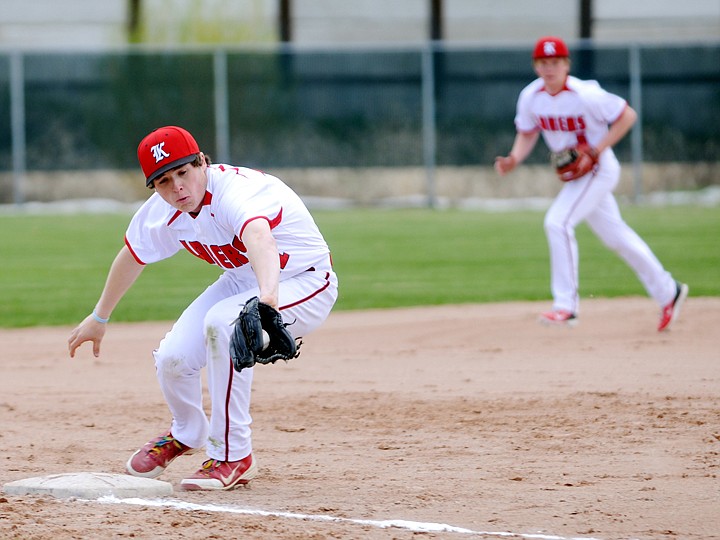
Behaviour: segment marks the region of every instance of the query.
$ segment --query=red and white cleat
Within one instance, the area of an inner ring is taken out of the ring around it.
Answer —
[[[184,454],[192,454],[196,449],[191,448],[183,444],[174,438],[169,431],[148,442],[131,456],[126,465],[127,472],[131,475],[139,477],[152,478],[158,477],[174,459]]]
[[[669,329],[672,324],[677,318],[679,315],[681,307],[688,295],[689,289],[688,284],[678,283],[676,284],[677,290],[674,300],[662,308],[658,329],[659,332]]]
[[[539,323],[549,326],[562,326],[573,327],[578,324],[577,316],[572,312],[564,310],[555,310],[543,313],[539,317]]]
[[[212,459],[205,461],[200,469],[190,477],[182,480],[181,485],[182,489],[187,490],[229,490],[239,485],[246,484],[256,476],[257,472],[256,463],[251,454],[242,460],[230,462],[225,462]]]

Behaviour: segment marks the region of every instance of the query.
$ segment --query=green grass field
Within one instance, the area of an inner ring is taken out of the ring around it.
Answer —
[[[345,310],[384,307],[549,299],[549,264],[541,212],[496,213],[456,211],[363,209],[347,211],[319,211],[313,213],[331,248],[340,283],[340,295],[336,309]],[[81,214],[72,216],[0,215],[0,243],[2,247],[0,327],[76,324],[92,310],[104,284],[106,273],[122,242],[129,214]],[[649,208],[629,207],[623,209],[624,218],[648,243],[669,271],[691,285],[691,296],[720,296],[720,211],[716,208],[692,207]],[[149,266],[112,315],[114,321],[171,320],[199,293],[218,276],[219,270],[183,252],[171,259]],[[585,225],[578,229],[581,259],[581,297],[613,297],[646,294],[631,270],[613,253],[604,248]]]

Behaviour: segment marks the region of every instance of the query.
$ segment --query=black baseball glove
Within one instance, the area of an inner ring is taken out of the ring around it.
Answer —
[[[298,356],[301,340],[296,341],[286,328],[289,324],[284,322],[280,313],[271,306],[259,301],[258,297],[252,297],[246,303],[238,317],[234,322],[234,328],[231,337],[229,347],[234,369],[239,372],[243,369],[251,367],[256,363],[269,364],[281,359],[287,361]],[[265,347],[263,329],[269,337],[269,343]]]

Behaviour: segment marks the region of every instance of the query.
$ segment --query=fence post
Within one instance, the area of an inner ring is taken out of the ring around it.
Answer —
[[[9,72],[10,84],[10,101],[11,135],[13,179],[13,200],[16,205],[22,205],[25,201],[26,155],[25,109],[24,60],[22,52],[13,51],[10,56]]]
[[[220,163],[230,163],[230,150],[228,88],[227,59],[227,55],[225,51],[220,49],[216,49],[213,56],[214,74],[214,107],[216,138],[216,148],[217,156],[213,156],[213,161]]]
[[[639,45],[635,43],[630,46],[629,53],[630,87],[630,99],[633,107],[636,111],[638,116],[637,120],[631,132],[631,151],[633,167],[634,191],[634,202],[638,203],[642,197],[643,171],[643,131],[642,98],[641,66],[640,51]]]
[[[433,41],[428,41],[426,46],[422,51],[422,126],[423,148],[424,165],[426,176],[427,203],[430,208],[437,207],[435,179],[436,155],[436,119],[435,96],[435,73],[433,56],[434,52]]]

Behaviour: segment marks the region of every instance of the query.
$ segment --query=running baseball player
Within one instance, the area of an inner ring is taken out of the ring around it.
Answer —
[[[688,286],[673,279],[647,245],[623,220],[613,193],[620,179],[620,165],[612,148],[631,129],[637,118],[636,113],[623,98],[605,91],[596,81],[584,81],[571,76],[569,50],[561,38],[549,36],[538,39],[533,52],[533,66],[538,78],[523,89],[518,98],[515,122],[517,133],[509,155],[496,157],[495,168],[500,175],[505,175],[526,159],[534,147],[541,133],[550,151],[559,179],[565,183],[545,216],[544,226],[550,249],[552,310],[541,314],[539,321],[547,325],[576,325],[579,312],[578,249],[575,234],[575,227],[584,220],[606,246],[615,251],[635,272],[649,295],[658,303],[661,311],[657,331],[667,330],[677,317],[681,306],[688,294]]]
[[[252,448],[249,409],[254,362],[238,367],[230,356],[231,341],[237,339],[234,322],[250,300],[280,314],[293,338],[303,337],[320,326],[326,319],[337,298],[337,278],[332,268],[329,248],[302,200],[278,178],[247,168],[211,163],[190,133],[179,126],[166,126],[149,133],[138,146],[138,158],[148,186],[155,191],[130,220],[123,245],[111,266],[105,286],[93,312],[72,331],[67,344],[71,358],[83,342],[92,342],[94,356],[98,356],[110,314],[147,264],[163,260],[183,249],[224,272],[186,308],[153,353],[158,381],[172,416],[169,429],[137,450],[126,463],[128,474],[150,478],[160,475],[175,458],[206,447],[207,459],[199,470],[180,481],[185,490],[226,490],[250,481],[258,471]],[[207,367],[207,383],[211,402],[210,419],[204,412],[201,370]],[[235,348],[248,349],[244,343],[235,343]]]

